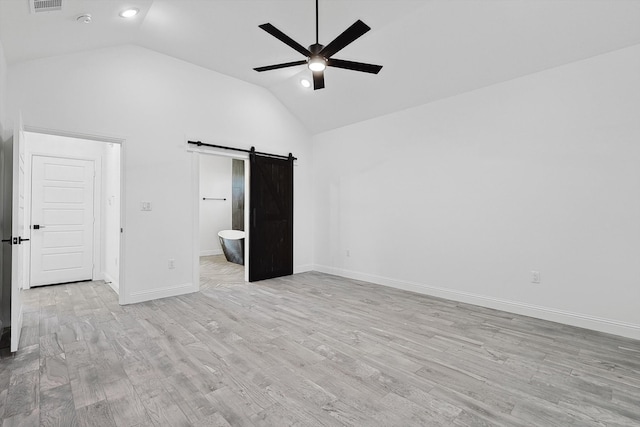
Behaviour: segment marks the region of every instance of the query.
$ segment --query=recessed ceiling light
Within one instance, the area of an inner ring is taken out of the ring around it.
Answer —
[[[139,9],[137,8],[129,8],[120,12],[119,16],[125,18],[131,18],[135,16],[139,13]]]
[[[300,84],[304,87],[306,88],[310,88],[311,87],[311,83],[308,79],[304,78],[300,80]]]

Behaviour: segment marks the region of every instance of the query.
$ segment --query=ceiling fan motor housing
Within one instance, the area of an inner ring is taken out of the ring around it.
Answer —
[[[309,47],[309,51],[313,54],[315,55],[320,53],[320,52],[324,47],[324,45],[317,43],[310,45]]]

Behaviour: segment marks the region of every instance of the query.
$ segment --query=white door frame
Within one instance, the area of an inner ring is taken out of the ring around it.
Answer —
[[[249,155],[241,152],[231,152],[228,150],[224,150],[212,148],[192,147],[187,144],[187,151],[192,153],[192,183],[191,187],[192,191],[191,197],[192,203],[193,227],[192,232],[193,276],[198,288],[200,283],[200,244],[199,240],[200,228],[200,155],[211,155],[221,157],[225,157],[244,161],[245,196],[244,219],[245,229],[244,280],[248,282],[249,270],[249,246],[250,242],[249,227],[249,214],[250,210],[249,197],[249,183],[250,176]]]
[[[120,148],[120,223],[121,231],[120,235],[119,260],[119,305],[127,304],[126,297],[126,291],[125,262],[126,264],[125,250],[126,228],[124,211],[126,211],[126,176],[125,172],[126,152],[126,139],[117,137],[113,137],[91,134],[85,134],[60,130],[42,128],[31,126],[25,126],[24,130],[28,132],[65,137],[95,141],[103,143],[119,144]],[[29,191],[28,200],[31,200],[31,190],[29,185]]]

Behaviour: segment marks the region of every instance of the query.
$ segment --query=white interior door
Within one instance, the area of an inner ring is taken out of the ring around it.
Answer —
[[[24,257],[24,249],[29,240],[25,240],[28,234],[25,225],[25,170],[22,122],[20,117],[16,126],[13,139],[12,210],[12,248],[11,307],[11,351],[16,352],[18,348],[22,326],[22,313],[23,315],[21,291],[24,287],[25,268]]]
[[[32,165],[31,248],[31,286],[35,286],[86,280],[91,280],[93,275],[94,197],[94,161],[40,156],[33,156]]]

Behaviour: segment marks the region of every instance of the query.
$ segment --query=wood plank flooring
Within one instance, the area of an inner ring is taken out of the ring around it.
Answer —
[[[126,306],[118,305],[116,295],[107,285],[97,282],[52,286],[26,290],[24,326],[19,352],[0,359],[0,417],[3,426],[517,426],[640,426],[640,342],[628,339],[318,273],[307,273],[251,284],[244,283],[242,267],[227,263],[223,257],[203,257],[201,293]]]

